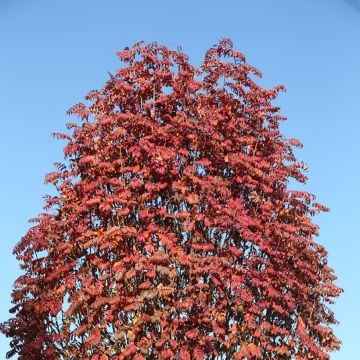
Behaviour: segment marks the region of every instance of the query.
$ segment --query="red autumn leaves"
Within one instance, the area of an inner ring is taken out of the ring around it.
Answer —
[[[342,291],[332,283],[336,278],[327,264],[327,252],[313,240],[318,230],[310,218],[325,208],[315,202],[312,194],[288,190],[289,178],[305,183],[304,165],[296,160],[292,148],[302,146],[297,140],[285,138],[279,131],[279,122],[284,119],[272,103],[281,87],[265,90],[253,81],[260,73],[245,62],[244,56],[233,49],[231,40],[223,40],[207,51],[200,69],[193,67],[184,53],[155,44],[138,44],[117,54],[124,64],[102,89],[87,94],[88,106],[79,103],[69,111],[83,121],[67,125],[72,135],[54,134],[57,138],[67,140],[65,150],[66,164],[56,163],[57,170],[47,175],[46,181],[56,186],[57,195],[47,198],[44,212],[14,250],[25,274],[16,281],[13,295],[14,317],[2,325],[1,330],[12,339],[10,356],[17,354],[20,359],[218,359],[222,358],[247,359],[327,359],[329,353],[340,346],[330,327],[337,322],[328,306]]]

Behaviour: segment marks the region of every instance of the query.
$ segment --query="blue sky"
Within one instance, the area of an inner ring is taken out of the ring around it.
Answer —
[[[0,271],[2,278],[0,285],[0,321],[7,319],[12,283],[19,274],[18,265],[11,253],[13,247],[29,227],[27,220],[37,215],[42,209],[42,196],[51,190],[43,184],[44,174],[53,170],[52,162],[62,160],[62,144],[51,138],[50,134],[55,131],[64,131],[67,119],[65,112],[70,106],[82,100],[82,96],[92,89],[100,87],[119,64],[114,52],[141,40],[155,41],[174,48],[180,44],[193,62],[199,65],[204,51],[223,37],[232,37],[236,47],[246,55],[249,62],[264,73],[263,85],[270,86],[283,83],[288,90],[277,100],[288,120],[282,128],[287,136],[299,138],[305,145],[298,153],[299,158],[309,164],[309,181],[305,188],[317,195],[318,200],[331,208],[331,212],[316,218],[322,229],[318,240],[328,248],[330,266],[334,268],[339,278],[337,283],[346,290],[334,308],[340,323],[335,332],[343,342],[342,350],[330,358],[337,360],[358,359],[358,340],[360,283],[357,277],[360,249],[358,224],[360,197],[359,183],[360,83],[360,0],[231,0],[115,1],[73,0],[51,1],[0,0],[0,127],[1,131],[0,152],[1,169],[0,184],[1,213],[0,220]],[[4,359],[8,344],[4,337],[0,337],[0,358]]]

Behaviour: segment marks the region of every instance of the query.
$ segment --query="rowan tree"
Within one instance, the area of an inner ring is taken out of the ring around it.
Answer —
[[[33,220],[34,224],[14,249],[24,274],[16,280],[12,296],[14,317],[1,326],[2,332],[12,339],[8,357],[17,354],[19,359],[114,359],[328,359],[331,351],[338,349],[340,343],[333,333],[332,326],[336,321],[329,306],[342,290],[334,284],[335,276],[327,264],[327,251],[313,239],[318,235],[318,226],[311,221],[314,214],[328,209],[316,202],[313,194],[289,189],[289,180],[306,183],[305,165],[294,156],[294,147],[302,147],[299,141],[286,138],[279,130],[279,125],[284,118],[272,103],[283,86],[265,89],[254,82],[261,73],[248,64],[229,39],[224,39],[207,51],[200,67],[193,67],[181,49],[174,51],[160,45],[139,43],[118,53],[123,64],[109,79],[101,90],[92,91],[85,98],[87,103],[74,106],[69,112],[80,118],[68,124],[69,134],[53,134],[58,138],[66,140],[65,163],[55,163],[57,170],[46,175],[46,182],[55,185],[56,195],[46,197],[44,212]]]

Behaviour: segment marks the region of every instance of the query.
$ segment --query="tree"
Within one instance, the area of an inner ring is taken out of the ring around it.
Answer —
[[[295,159],[293,148],[302,146],[299,141],[285,138],[279,130],[280,121],[285,119],[272,103],[283,86],[267,90],[254,83],[260,72],[246,63],[243,55],[234,49],[231,40],[224,39],[207,51],[202,65],[196,69],[181,50],[173,51],[155,43],[147,45],[140,43],[117,54],[124,64],[100,91],[91,91],[85,98],[88,105],[78,104],[69,111],[83,121],[68,124],[71,134],[53,134],[58,138],[68,140],[64,149],[66,164],[55,163],[58,170],[46,175],[46,181],[56,186],[56,196],[47,196],[43,213],[33,220],[35,224],[17,245],[14,251],[25,274],[16,280],[12,296],[14,317],[1,326],[2,332],[13,339],[8,357],[18,353],[20,359],[182,359],[329,359],[328,353],[339,348],[340,343],[330,327],[337,322],[329,306],[342,291],[333,283],[336,277],[328,266],[326,249],[314,241],[319,229],[310,219],[318,212],[327,210],[310,193],[289,190],[290,178],[305,184],[305,165]]]

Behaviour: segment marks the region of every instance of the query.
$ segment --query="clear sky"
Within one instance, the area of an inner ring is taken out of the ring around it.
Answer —
[[[315,193],[319,201],[331,208],[330,213],[319,216],[316,220],[321,225],[321,234],[318,240],[329,250],[330,267],[334,267],[339,278],[337,284],[344,288],[345,292],[334,308],[340,323],[335,332],[343,342],[342,350],[334,355],[332,359],[354,360],[359,359],[358,341],[360,284],[358,266],[360,262],[359,225],[360,186],[359,182],[360,130],[360,0],[220,0],[116,1],[72,0],[52,1],[0,0],[0,189],[1,208],[0,225],[0,272],[2,276],[0,284],[0,321],[7,319],[12,283],[19,274],[18,265],[11,252],[16,243],[29,227],[27,220],[37,215],[42,209],[42,196],[51,190],[42,184],[45,173],[53,170],[52,162],[62,160],[62,143],[51,138],[50,133],[65,131],[66,111],[70,106],[80,101],[87,92],[102,85],[119,64],[114,52],[141,40],[158,42],[170,47],[181,45],[194,64],[199,64],[204,51],[223,37],[232,37],[236,47],[246,55],[249,62],[264,73],[263,85],[270,86],[283,83],[288,91],[280,96],[278,103],[289,120],[282,126],[286,136],[299,138],[305,145],[298,153],[299,158],[309,164],[309,181],[305,190]],[[8,343],[4,337],[0,337],[0,358],[4,360]]]

